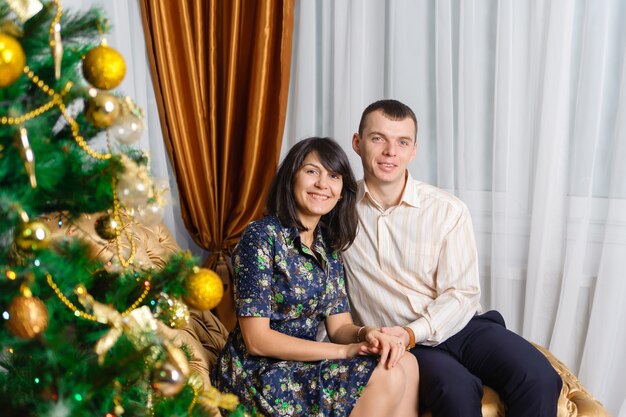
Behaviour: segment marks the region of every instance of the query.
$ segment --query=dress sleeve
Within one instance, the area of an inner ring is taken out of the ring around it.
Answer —
[[[272,281],[274,261],[274,247],[275,237],[271,232],[270,227],[252,223],[246,228],[233,254],[235,301],[237,316],[250,317],[270,317],[272,310]]]
[[[345,276],[343,262],[339,253],[336,250],[331,256],[330,260],[328,285],[326,289],[327,297],[327,304],[324,310],[324,316],[327,317],[331,315],[347,312],[350,312],[350,310],[345,283]]]

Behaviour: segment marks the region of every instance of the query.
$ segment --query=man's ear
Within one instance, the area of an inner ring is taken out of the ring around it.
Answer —
[[[353,149],[359,156],[361,155],[360,148],[360,140],[361,140],[358,133],[354,133],[353,136],[352,141],[352,145]]]

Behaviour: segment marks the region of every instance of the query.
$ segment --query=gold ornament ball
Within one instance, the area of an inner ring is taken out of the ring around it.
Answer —
[[[131,145],[139,140],[145,129],[145,124],[142,118],[132,114],[123,114],[118,117],[114,125],[109,129],[112,135],[119,143],[126,145]]]
[[[175,329],[179,329],[183,327],[188,323],[190,315],[187,305],[178,299],[169,297],[166,293],[162,293],[157,301],[156,310],[156,314],[159,320],[163,321],[168,326]]]
[[[185,286],[188,292],[184,297],[184,301],[192,308],[200,310],[209,310],[217,306],[221,300],[223,295],[223,284],[221,278],[212,270],[205,268],[198,268],[186,279]]]
[[[44,223],[34,220],[36,221],[23,222],[18,225],[15,231],[14,240],[18,249],[23,253],[29,254],[39,250],[47,248],[49,246],[50,238],[50,232],[48,228]]]
[[[125,75],[126,69],[125,61],[118,51],[106,45],[101,45],[92,49],[82,58],[83,68],[83,74],[85,78],[90,84],[99,89],[108,90],[115,88],[121,83]]]
[[[17,337],[25,339],[31,339],[38,335],[45,330],[48,324],[48,311],[46,306],[39,298],[35,297],[17,296],[10,303],[8,307],[9,318],[7,322],[7,327],[10,332]]]
[[[109,241],[115,239],[117,235],[116,230],[118,227],[118,223],[112,215],[108,214],[104,214],[95,220],[94,228],[97,234],[103,239]]]
[[[157,392],[166,397],[170,397],[179,393],[185,387],[186,378],[184,374],[172,363],[168,361],[158,361],[153,370],[152,377],[152,386]]]
[[[24,51],[21,45],[14,37],[0,33],[0,88],[4,88],[12,84],[23,74],[23,70],[26,64],[26,60]]]
[[[97,92],[97,94],[90,93],[91,97],[86,101],[85,116],[90,123],[96,127],[101,128],[106,128],[111,126],[117,119],[120,113],[120,107],[117,98],[111,94],[103,92]]]

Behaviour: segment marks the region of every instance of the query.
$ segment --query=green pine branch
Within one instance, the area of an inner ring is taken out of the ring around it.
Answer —
[[[149,280],[150,290],[140,304],[155,312],[156,301],[162,291],[178,299],[185,295],[185,280],[198,261],[186,253],[173,254],[162,270],[133,266],[110,271],[98,260],[91,259],[88,243],[71,237],[56,239],[46,248],[26,253],[16,250],[15,233],[21,221],[20,210],[26,211],[32,223],[42,216],[63,212],[62,225],[87,213],[99,213],[111,208],[113,203],[112,181],[125,170],[118,154],[122,152],[139,164],[147,164],[147,157],[140,151],[125,147],[114,147],[114,156],[107,160],[93,159],[77,144],[69,124],[55,105],[47,111],[24,122],[35,161],[37,187],[32,189],[16,136],[19,126],[0,124],[0,315],[0,408],[3,416],[62,416],[83,417],[113,413],[118,401],[124,406],[124,417],[141,416],[202,416],[206,414],[198,405],[189,413],[195,395],[190,385],[173,397],[158,396],[150,386],[155,367],[168,360],[163,342],[151,329],[136,333],[125,330],[100,360],[93,348],[100,339],[110,336],[111,325],[84,318],[93,313],[81,304],[75,290],[82,285],[96,301],[125,314],[144,293],[145,282]],[[54,64],[49,44],[49,27],[57,9],[47,1],[43,10],[23,24],[15,20],[8,3],[0,0],[0,23],[12,22],[24,31],[18,39],[25,52],[27,66],[47,86],[59,94],[71,83],[71,87],[62,100],[75,119],[81,136],[92,146],[95,139],[104,134],[102,129],[94,127],[80,110],[90,87],[81,74],[81,57],[98,44],[111,26],[103,12],[97,9],[77,13],[65,10],[61,19],[63,46],[62,72],[59,81],[54,78]],[[48,315],[47,329],[32,339],[22,339],[9,331],[7,317],[8,306],[18,298],[24,285],[28,286],[33,295],[43,301]],[[49,102],[52,97],[23,74],[12,84],[0,90],[0,118],[23,115]],[[234,415],[244,415],[241,407]]]

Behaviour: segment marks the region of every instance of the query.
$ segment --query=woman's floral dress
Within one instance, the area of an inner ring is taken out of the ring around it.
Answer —
[[[319,324],[330,315],[349,311],[344,281],[343,266],[338,252],[329,250],[318,227],[311,249],[302,244],[297,228],[285,228],[275,216],[269,216],[248,225],[233,255],[236,308],[238,316],[270,317],[270,328],[288,335],[315,341]],[[238,325],[230,334],[228,341],[218,359],[214,380],[216,387],[222,391],[236,394],[243,405],[265,416],[349,416],[377,363],[377,357],[362,356],[346,360],[326,360],[310,362],[288,361],[248,354]],[[319,262],[313,251],[319,255]]]

